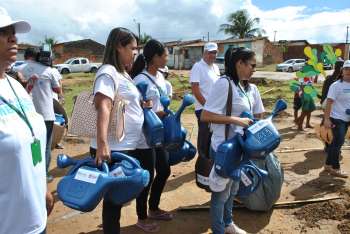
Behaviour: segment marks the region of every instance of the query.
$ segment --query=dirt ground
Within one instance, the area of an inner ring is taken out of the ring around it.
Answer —
[[[292,121],[291,108],[287,113],[276,119],[276,123],[283,138],[278,150],[287,150],[313,148],[312,150],[284,153],[277,153],[285,172],[285,179],[281,196],[279,201],[289,201],[328,197],[334,195],[340,195],[341,199],[326,202],[310,204],[296,207],[274,209],[269,212],[253,212],[243,208],[234,210],[234,220],[241,227],[250,233],[350,233],[350,200],[349,179],[333,178],[322,173],[325,155],[322,142],[317,139],[312,128],[302,132],[298,132]],[[182,163],[172,167],[172,172],[161,199],[161,208],[175,213],[174,221],[160,222],[160,234],[172,234],[179,233],[184,234],[211,233],[210,229],[209,210],[195,211],[176,211],[179,207],[195,205],[207,205],[211,195],[198,188],[195,183],[194,167],[195,159],[190,162]],[[63,206],[62,202],[58,201],[56,196],[55,208],[48,220],[48,233],[91,234],[97,234],[102,233],[101,222],[101,203],[94,211],[87,213],[82,213]],[[49,184],[49,189],[55,192],[57,184],[61,177],[65,175],[66,170],[56,168],[56,154],[63,153],[79,159],[87,154],[89,146],[88,141],[71,138],[65,138],[63,150],[54,150],[52,154],[53,158],[51,168],[51,173],[55,178],[53,182]],[[135,200],[123,208],[121,222],[121,234],[134,234],[145,233],[134,226],[136,219]],[[183,116],[183,123],[188,130],[191,141],[195,144],[197,128],[194,115],[189,114]],[[350,173],[350,150],[342,150],[342,167]],[[320,111],[314,111],[311,124],[315,125],[320,122]]]

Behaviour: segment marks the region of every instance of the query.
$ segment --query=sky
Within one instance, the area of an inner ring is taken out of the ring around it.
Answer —
[[[350,26],[350,0],[233,0],[80,0],[62,0],[58,1],[48,0],[0,0],[0,7],[5,8],[13,19],[25,19],[32,25],[31,33],[18,35],[19,43],[39,44],[46,36],[55,38],[58,42],[62,42],[89,38],[104,44],[111,29],[120,26],[128,28],[137,34],[137,24],[140,22],[141,34],[145,33],[162,42],[178,40],[208,39],[212,40],[229,38],[223,32],[219,32],[219,26],[227,21],[228,14],[241,9],[246,9],[252,18],[259,17],[260,21],[259,27],[264,29],[270,41],[279,40],[307,40],[311,43],[345,42],[347,26]]]

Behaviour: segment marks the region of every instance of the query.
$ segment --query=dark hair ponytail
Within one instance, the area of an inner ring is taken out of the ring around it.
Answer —
[[[239,78],[238,76],[236,67],[236,63],[240,60],[243,62],[246,62],[251,59],[255,56],[255,53],[251,50],[247,48],[241,47],[237,48],[230,48],[226,51],[225,56],[225,75],[229,77],[237,86],[239,82]],[[247,80],[243,80],[244,88],[248,89],[249,85]]]
[[[130,72],[130,76],[133,78],[135,77],[145,69],[147,65],[149,65],[152,61],[153,57],[156,55],[160,56],[163,55],[166,50],[164,44],[156,40],[152,39],[145,44],[143,51],[143,53],[138,56],[134,63],[132,68]]]

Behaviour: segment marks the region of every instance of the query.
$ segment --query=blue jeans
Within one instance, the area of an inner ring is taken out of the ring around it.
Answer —
[[[226,226],[230,225],[233,221],[232,220],[232,216],[233,202],[234,198],[237,193],[239,186],[239,182],[231,180],[226,186],[225,190],[221,192],[212,192],[211,199],[210,209],[211,221],[211,225],[213,234],[224,234],[224,230]]]
[[[344,140],[349,124],[350,123],[339,119],[335,119],[331,118],[331,122],[336,126],[332,129],[333,136],[333,140],[331,144],[326,148],[327,154],[326,165],[331,165],[333,169],[340,169],[339,158],[341,150],[342,145],[344,144]]]
[[[212,192],[210,206],[211,226],[213,234],[224,234],[225,227],[229,225],[233,222],[232,219],[233,200],[236,195],[239,188],[239,181],[230,180],[225,189],[221,192]],[[210,153],[211,157],[216,154],[211,148]]]

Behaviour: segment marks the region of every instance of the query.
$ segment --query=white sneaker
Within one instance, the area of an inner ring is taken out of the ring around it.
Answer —
[[[247,232],[240,228],[236,225],[233,223],[232,222],[229,226],[225,227],[225,234],[246,234]]]

